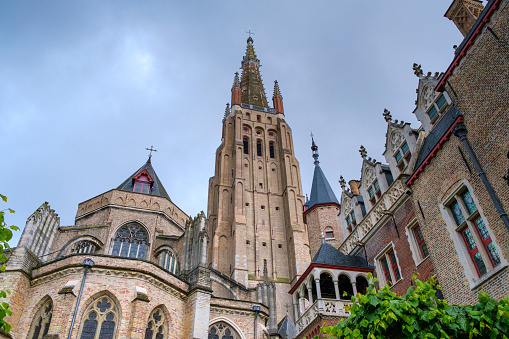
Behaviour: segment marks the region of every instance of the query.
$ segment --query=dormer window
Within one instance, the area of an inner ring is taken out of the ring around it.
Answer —
[[[353,209],[348,215],[346,219],[347,224],[347,228],[351,233],[354,228],[355,228],[357,224],[356,223],[355,213]]]
[[[381,192],[378,180],[374,180],[376,181],[368,188],[368,192],[372,205],[374,206],[381,196]]]
[[[148,194],[150,193],[150,189],[153,183],[152,179],[146,170],[144,170],[141,172],[133,178],[133,192],[145,193]]]
[[[443,112],[448,105],[448,102],[444,94],[441,94],[438,98],[431,106],[427,113],[432,123],[434,123],[438,120],[438,116]]]
[[[407,142],[406,141],[396,153],[395,156],[397,164],[397,168],[398,167],[400,171],[403,171],[408,165],[411,155],[411,153]]]

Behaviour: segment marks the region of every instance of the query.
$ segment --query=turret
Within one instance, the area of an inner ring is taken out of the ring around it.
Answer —
[[[283,100],[278,83],[277,79],[274,83],[274,91],[272,101],[273,99],[273,106],[276,112],[284,115]]]

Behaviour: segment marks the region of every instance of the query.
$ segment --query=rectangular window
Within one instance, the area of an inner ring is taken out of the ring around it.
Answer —
[[[405,154],[409,153],[410,149],[409,151],[409,147],[406,141],[402,146],[401,149],[403,153],[403,154],[407,155]]]
[[[257,156],[262,156],[262,143],[259,139],[257,142]]]
[[[431,121],[433,121],[436,117],[438,113],[438,111],[434,105],[433,105],[431,109],[428,111],[428,115],[429,115]]]
[[[334,237],[333,231],[326,231],[326,238],[329,239],[333,239]]]
[[[383,274],[385,278],[385,283],[391,286],[397,282],[402,279],[395,252],[394,252],[393,248],[389,248],[389,249],[379,256],[378,255],[377,261],[382,269],[383,270]],[[381,279],[381,283],[384,283],[383,279]]]
[[[243,140],[243,153],[245,154],[249,154],[249,145],[248,140],[249,139],[245,138]]]
[[[274,143],[272,142],[268,144],[270,145],[269,146],[270,158],[275,158],[274,145]]]
[[[398,151],[395,156],[396,160],[398,164],[402,161],[403,157],[400,151]]]
[[[429,254],[426,243],[425,244],[424,238],[422,234],[422,232],[419,226],[413,229],[413,230],[417,244],[418,244],[422,257],[425,258],[429,256]]]
[[[441,95],[437,101],[436,102],[436,103],[440,110],[442,110],[442,109],[447,103],[447,101],[444,95]]]

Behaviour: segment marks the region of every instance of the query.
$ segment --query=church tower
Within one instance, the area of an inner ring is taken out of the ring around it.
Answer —
[[[236,73],[231,91],[231,107],[227,105],[222,127],[222,141],[216,152],[215,175],[209,181],[208,214],[209,234],[211,238],[209,261],[210,266],[249,288],[253,288],[264,279],[264,265],[267,269],[268,279],[276,283],[279,307],[278,314],[284,314],[284,303],[292,304],[288,294],[290,286],[304,271],[310,262],[308,239],[302,216],[304,201],[301,184],[299,164],[294,154],[292,132],[285,120],[282,97],[278,83],[274,83],[273,108],[269,107],[259,68],[260,62],[255,53],[253,39],[248,37],[246,52],[241,64],[243,74]]]

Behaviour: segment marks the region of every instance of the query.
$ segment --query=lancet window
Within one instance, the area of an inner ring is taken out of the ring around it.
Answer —
[[[178,264],[176,255],[170,250],[163,250],[160,255],[160,265],[166,270],[171,272],[175,274],[177,273]]]
[[[146,330],[145,331],[145,339],[163,339],[168,338],[168,323],[165,315],[162,309],[159,307],[152,312],[149,318]]]
[[[208,339],[240,339],[240,337],[238,333],[228,324],[224,322],[219,322],[212,324],[209,328],[209,330]]]
[[[118,312],[117,308],[112,300],[106,296],[100,298],[92,303],[85,312],[84,314],[80,332],[80,339],[113,339],[116,337],[115,332],[118,321]]]
[[[243,153],[245,154],[249,154],[249,143],[248,138],[243,138]]]
[[[131,223],[123,226],[118,230],[113,241],[112,254],[113,256],[128,257],[130,258],[145,259],[147,250],[149,245],[148,242],[148,235],[145,229],[140,224]]]
[[[36,314],[33,321],[32,326],[27,337],[31,339],[40,339],[44,337],[48,333],[50,324],[52,319],[53,308],[53,304],[51,300],[48,300],[42,305]]]

